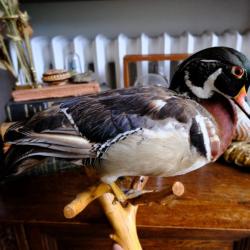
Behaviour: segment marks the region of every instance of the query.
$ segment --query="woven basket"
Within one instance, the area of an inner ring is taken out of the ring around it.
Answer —
[[[225,152],[223,155],[224,158],[227,162],[236,164],[237,165],[243,167],[250,167],[250,141],[243,141],[241,142],[233,142]]]

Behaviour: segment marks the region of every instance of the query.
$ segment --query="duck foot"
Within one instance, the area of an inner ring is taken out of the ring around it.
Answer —
[[[174,185],[169,185],[164,188],[160,190],[142,190],[141,195],[139,196],[135,196],[135,198],[130,200],[132,204],[141,205],[150,205],[153,203],[161,204],[162,205],[166,205],[177,197],[179,197],[183,195],[185,191],[185,187],[184,186],[181,182],[177,181],[172,184]]]
[[[149,193],[155,192],[155,190],[141,190],[131,189],[126,192],[125,193],[125,194],[127,198],[127,200],[129,200],[134,199]]]
[[[111,185],[110,183],[110,186],[115,196],[115,199],[113,200],[116,200],[120,202],[120,203],[124,203],[126,202],[128,198],[127,196],[120,188],[116,183],[112,183]]]

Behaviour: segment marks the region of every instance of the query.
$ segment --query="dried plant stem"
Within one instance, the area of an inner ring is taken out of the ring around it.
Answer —
[[[29,66],[24,53],[24,49],[22,45],[22,41],[20,37],[19,33],[15,24],[16,20],[9,20],[7,23],[8,26],[10,31],[13,35],[14,36],[9,36],[13,41],[15,43],[17,56],[21,67],[25,72],[25,76],[27,80],[27,82],[32,83],[32,78],[31,80],[30,74],[28,70]]]
[[[10,71],[10,72],[13,76],[17,78],[17,75],[15,71],[14,72],[14,68],[12,62],[10,58],[5,44],[2,36],[0,34],[0,46],[4,55],[5,59],[4,61],[3,59],[3,63],[7,70]]]
[[[8,31],[7,37],[13,41],[19,65],[23,71],[25,78],[26,82],[30,84],[34,87],[37,87],[37,81],[32,54],[32,52],[30,44],[29,35],[26,29],[24,28],[28,26],[28,17],[26,13],[22,13],[18,8],[18,4],[17,1],[8,1],[0,0],[0,8],[4,11],[4,16],[0,18],[6,23]],[[6,57],[10,62],[10,57]],[[20,20],[20,26],[17,24]],[[11,65],[13,69],[13,64],[8,64]],[[19,73],[17,71],[14,75]],[[11,67],[7,67],[8,70]],[[12,72],[14,71],[12,68]],[[8,56],[8,51],[7,54]],[[6,67],[6,62],[5,65]]]
[[[37,80],[34,64],[32,52],[30,42],[29,35],[25,30],[24,32],[24,37],[27,50],[30,64],[31,65],[30,68],[30,72],[32,80],[31,83],[32,81],[33,87],[35,87],[36,89],[37,85]]]
[[[8,13],[8,7],[5,3],[4,1],[0,1],[0,5],[1,4],[4,11],[4,12]]]

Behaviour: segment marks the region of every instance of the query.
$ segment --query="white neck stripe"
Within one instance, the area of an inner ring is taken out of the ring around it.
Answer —
[[[206,99],[212,96],[213,92],[214,89],[215,91],[214,83],[217,78],[222,72],[222,68],[220,68],[210,75],[204,83],[204,86],[202,87],[194,86],[190,80],[189,79],[189,72],[187,71],[185,71],[185,75],[184,77],[186,85],[187,85],[192,92],[194,94],[198,97],[204,99]]]
[[[217,60],[209,60],[203,59],[199,61],[209,63],[217,62],[220,62]]]

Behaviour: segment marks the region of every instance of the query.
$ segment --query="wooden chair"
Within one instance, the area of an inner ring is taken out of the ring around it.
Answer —
[[[130,63],[134,63],[138,62],[147,61],[151,62],[158,61],[167,61],[165,60],[172,61],[181,61],[185,59],[190,55],[188,54],[152,54],[144,55],[134,54],[130,54],[132,55],[127,55],[125,56],[123,61],[124,77],[124,85],[126,88],[130,86],[131,86],[130,78],[129,65]]]

